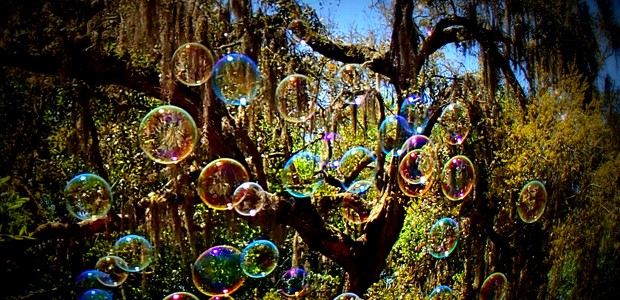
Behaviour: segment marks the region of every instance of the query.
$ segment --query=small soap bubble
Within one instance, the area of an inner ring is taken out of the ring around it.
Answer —
[[[357,295],[355,293],[351,293],[347,292],[339,295],[332,300],[361,300],[361,298]]]
[[[284,273],[280,282],[280,293],[286,297],[298,297],[302,295],[305,291],[308,285],[307,278],[307,272],[300,268],[292,268]]]
[[[64,191],[66,207],[70,214],[81,220],[98,219],[106,216],[110,209],[112,204],[112,191],[111,187],[107,181],[101,177],[97,175],[89,173],[82,173],[72,178],[67,184]]]
[[[113,287],[119,286],[125,282],[128,277],[128,272],[124,270],[128,269],[127,263],[121,257],[113,255],[109,255],[103,257],[98,260],[95,266],[95,269],[105,273],[109,276],[99,278],[102,284],[106,286]]]
[[[194,263],[192,268],[193,282],[197,289],[206,295],[211,296],[227,296],[237,290],[246,281],[240,265],[241,261],[241,252],[237,249],[231,246],[223,245],[219,245],[208,249],[199,256]]]
[[[98,270],[93,269],[84,271],[76,277],[75,285],[76,289],[75,291],[79,299],[83,294],[89,291],[96,290],[106,291],[110,289],[105,285],[101,282],[110,282],[111,280],[108,274]]]
[[[113,247],[113,254],[122,258],[121,261],[116,261],[118,267],[128,272],[140,272],[150,265],[154,258],[154,250],[150,242],[142,236],[130,234],[120,238],[116,242]]]
[[[471,126],[469,114],[467,108],[462,104],[457,102],[448,105],[442,112],[440,119],[440,123],[444,131],[443,137],[443,141],[451,145],[459,145],[463,143],[469,132]]]
[[[234,198],[234,191],[243,183],[249,181],[249,174],[243,165],[234,159],[226,158],[221,158],[213,161],[206,165],[201,172],[197,181],[197,190],[200,197],[205,204],[211,208],[217,210],[232,210],[234,206],[244,199],[240,198]]]
[[[480,300],[502,300],[505,296],[507,292],[508,288],[508,282],[506,277],[503,273],[497,272],[488,276],[484,281],[480,290]]]
[[[344,188],[348,188],[349,186],[357,181],[369,181],[374,182],[374,178],[376,173],[376,158],[372,151],[364,147],[358,146],[352,148],[345,152],[339,162],[337,169],[339,176],[344,181]]]
[[[544,185],[542,182],[534,180],[528,183],[522,188],[517,205],[517,209],[519,216],[523,222],[532,223],[538,220],[542,215],[545,209],[547,201],[547,193]]]
[[[450,158],[444,165],[441,175],[441,187],[444,194],[447,198],[454,201],[463,199],[472,191],[475,178],[474,165],[467,157],[460,155]]]
[[[361,105],[361,101],[363,101],[363,96],[370,88],[370,82],[367,68],[359,64],[343,64],[338,71],[336,75],[336,86],[341,98],[347,104]]]
[[[384,153],[388,153],[395,149],[400,149],[404,143],[411,135],[407,121],[402,117],[398,115],[392,115],[385,118],[385,119],[381,124],[379,128],[379,140],[381,148]]]
[[[431,114],[430,107],[433,101],[428,94],[422,93],[421,95],[413,94],[406,97],[403,102],[401,106],[399,111],[399,115],[403,116],[408,123],[408,125],[412,133],[417,134],[422,134],[427,126]]]
[[[368,180],[359,180],[350,185],[346,192],[354,194],[360,199],[352,199],[346,198],[341,205],[344,218],[348,221],[355,224],[359,224],[367,222],[370,217],[373,207],[372,203],[378,196],[378,191],[374,185],[374,181]]]
[[[296,123],[308,121],[314,114],[316,109],[316,103],[318,92],[318,85],[312,78],[299,74],[291,74],[284,78],[277,87],[275,97],[277,110],[282,118],[289,122]]]
[[[197,86],[202,84],[207,81],[211,73],[213,66],[213,57],[209,49],[199,43],[191,42],[180,46],[174,53],[172,59],[173,72],[176,79],[183,84],[190,86]]]
[[[163,298],[163,300],[199,300],[199,298],[193,294],[188,292],[174,292],[176,293],[172,293]]]
[[[253,278],[262,278],[273,272],[277,266],[279,258],[279,251],[276,245],[267,240],[257,240],[245,247],[241,254],[241,268],[246,275]]]
[[[321,167],[321,162],[319,157],[311,152],[301,151],[289,159],[286,163],[282,171],[281,176],[282,183],[284,187],[289,193],[295,197],[308,197],[315,193],[323,183],[323,178],[320,173]]]
[[[404,180],[409,183],[415,184],[426,183],[429,179],[433,177],[435,162],[432,153],[426,149],[415,149],[404,155],[399,165],[399,176]]]
[[[450,287],[443,285],[437,287],[429,294],[428,299],[431,300],[452,300],[454,297],[452,290]]]
[[[262,210],[266,203],[266,194],[262,187],[258,184],[254,182],[245,182],[236,188],[233,194],[233,198],[232,203],[238,203],[234,205],[235,211],[241,215],[246,216],[255,216],[258,212]]]
[[[431,255],[436,258],[444,258],[450,255],[456,247],[459,236],[459,228],[457,222],[450,218],[442,218],[435,223],[430,229],[428,237],[428,250]]]
[[[79,299],[82,300],[112,300],[113,296],[112,292],[100,289],[91,289],[83,293]]]
[[[157,163],[166,164],[175,164],[181,161],[191,154],[195,147],[198,141],[198,130],[194,121],[190,114],[181,108],[173,105],[163,105],[152,110],[142,119],[138,131],[138,138],[140,147],[149,158]]]
[[[252,100],[256,97],[259,91],[261,83],[261,75],[256,64],[252,59],[245,55],[237,53],[233,53],[224,55],[216,64],[213,69],[212,82],[212,87],[215,94],[220,100],[229,105],[239,105],[244,106],[249,105]]]

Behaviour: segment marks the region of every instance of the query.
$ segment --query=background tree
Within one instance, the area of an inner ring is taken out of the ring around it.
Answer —
[[[10,280],[10,297],[65,298],[73,292],[67,283],[109,250],[109,243],[128,231],[148,235],[158,254],[156,265],[122,289],[120,294],[131,299],[161,297],[178,286],[193,289],[187,265],[211,245],[226,243],[241,247],[251,239],[267,236],[282,247],[284,260],[280,272],[297,263],[315,272],[317,284],[308,297],[328,299],[347,289],[372,299],[419,298],[439,284],[449,283],[461,299],[477,298],[483,278],[495,271],[503,271],[510,280],[510,298],[601,297],[613,294],[617,277],[617,173],[617,97],[610,82],[606,95],[596,91],[596,80],[607,48],[617,50],[612,1],[598,1],[594,4],[578,1],[377,1],[387,13],[392,36],[385,44],[345,43],[326,28],[312,8],[292,1],[55,1],[5,1],[1,4],[3,36],[0,40],[2,75],[2,161],[3,215],[2,268]],[[475,191],[461,202],[445,201],[436,183],[424,197],[414,198],[404,195],[397,186],[396,158],[384,154],[377,140],[379,124],[398,109],[408,95],[425,91],[432,95],[431,118],[423,133],[434,140],[441,163],[457,153],[470,157],[476,169]],[[337,212],[342,203],[359,200],[342,189],[342,182],[324,169],[326,184],[311,198],[292,197],[283,189],[279,174],[287,159],[302,149],[316,149],[326,133],[336,132],[348,138],[340,145],[326,148],[326,160],[336,159],[345,150],[356,145],[371,145],[377,159],[375,211],[364,225],[349,225]],[[177,47],[187,42],[199,42],[212,50],[215,59],[233,51],[243,53],[257,61],[264,79],[260,94],[247,108],[230,107],[217,99],[209,84],[189,88],[175,81],[172,71],[172,56]],[[250,219],[207,209],[197,196],[194,184],[203,165],[219,157],[235,158],[250,171],[252,179],[271,192],[269,208]],[[150,109],[166,102],[186,109],[200,125],[200,144],[190,158],[176,165],[162,166],[149,161],[136,144],[139,119]],[[99,174],[112,183],[116,197],[113,212],[102,220],[78,223],[63,209],[62,190],[67,180],[85,169]],[[293,125],[282,120],[276,112],[275,92],[278,82],[290,73],[302,73],[325,83],[331,104],[322,103],[311,120]],[[426,254],[426,231],[437,218],[448,215],[458,220],[463,232],[460,247],[449,259],[436,260]],[[363,64],[372,74],[364,93],[364,106],[346,105],[338,95],[334,74],[343,63]],[[522,224],[515,212],[519,189],[533,178],[545,181],[550,198],[543,219],[534,224]],[[466,105],[471,117],[470,135],[461,147],[442,143],[439,116],[444,107],[457,99]],[[480,74],[446,74],[435,63],[443,46],[455,44],[466,52],[479,53]],[[273,280],[246,284],[237,299],[259,298],[273,286]],[[290,43],[291,34],[304,41],[310,49]],[[393,99],[377,85],[394,89]],[[23,270],[41,270],[37,279]],[[288,27],[294,20],[302,20],[305,26]]]

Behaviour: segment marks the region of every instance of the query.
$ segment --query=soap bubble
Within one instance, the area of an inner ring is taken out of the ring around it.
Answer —
[[[506,276],[502,273],[496,272],[487,277],[483,283],[480,292],[480,300],[500,300],[504,298],[507,292],[508,286],[508,282]]]
[[[454,298],[453,293],[451,288],[447,286],[443,285],[437,287],[429,294],[428,299],[431,300],[450,300]]]
[[[339,159],[337,170],[339,175],[344,182],[344,188],[348,188],[352,184],[357,181],[363,180],[366,181],[373,181],[376,173],[376,157],[370,150],[364,147],[358,146],[352,148],[345,152],[340,160]]]
[[[106,285],[102,284],[102,282],[111,282],[109,275],[101,271],[92,269],[84,271],[77,276],[75,281],[76,287],[76,293],[79,299],[82,294],[83,294],[91,290],[100,290],[104,291],[108,289]]]
[[[415,149],[404,155],[399,165],[399,176],[408,183],[418,184],[427,182],[433,175],[435,162],[432,153],[426,149]]]
[[[263,278],[272,272],[277,266],[279,258],[279,251],[275,244],[267,240],[258,240],[251,243],[245,247],[241,254],[241,267],[244,273],[250,277],[255,278]]]
[[[399,115],[403,116],[408,123],[408,125],[411,131],[416,134],[422,134],[426,127],[430,118],[431,111],[430,110],[430,105],[432,104],[432,100],[428,94],[424,93],[419,95],[415,94],[410,95],[404,99],[399,111]]]
[[[233,300],[235,299],[231,296],[223,295],[215,295],[217,296],[213,296],[208,300]]]
[[[117,240],[113,247],[113,253],[117,256],[121,257],[127,264],[118,263],[117,266],[122,269],[128,272],[139,272],[145,269],[154,260],[154,251],[150,242],[144,237],[137,235],[127,235]]]
[[[82,300],[112,300],[114,295],[110,292],[105,290],[99,289],[91,289],[83,293],[79,299]]]
[[[234,192],[242,183],[249,181],[249,175],[243,165],[234,159],[226,158],[220,158],[211,162],[204,167],[199,176],[197,183],[197,190],[200,197],[205,204],[211,208],[217,210],[232,210],[234,206],[240,203],[234,201],[242,201],[242,198],[233,198]]]
[[[266,203],[266,194],[262,187],[258,184],[254,182],[245,182],[236,188],[233,194],[233,198],[232,202],[238,204],[235,204],[234,208],[236,212],[244,216],[254,216],[260,211],[261,211]]]
[[[284,296],[289,297],[296,297],[301,296],[306,289],[308,284],[307,281],[307,272],[300,268],[293,268],[285,272],[280,282],[280,291]]]
[[[69,181],[65,187],[65,201],[66,207],[70,214],[81,220],[94,219],[98,219],[107,215],[111,207],[112,199],[112,192],[111,187],[107,181],[101,177],[97,175],[89,173],[83,173],[76,176]]]
[[[403,143],[402,147],[397,154],[399,155],[408,153],[413,150],[420,149],[427,149],[434,154],[434,145],[430,139],[426,136],[417,134],[410,137]]]
[[[316,108],[316,101],[318,93],[318,85],[312,78],[299,74],[292,74],[284,78],[277,87],[275,97],[277,110],[282,118],[289,122],[295,123],[304,122],[310,119],[315,112]]]
[[[193,294],[188,292],[174,292],[176,293],[172,293],[163,298],[163,300],[199,300],[199,298]]]
[[[138,131],[138,138],[140,147],[149,158],[158,163],[165,164],[175,164],[183,160],[192,152],[198,141],[198,131],[195,123],[191,115],[181,108],[171,105],[164,105],[151,110],[141,121]]]
[[[241,254],[239,250],[231,246],[223,245],[219,245],[208,249],[199,256],[194,263],[192,270],[194,284],[199,291],[209,296],[228,295],[237,290],[244,282],[245,278],[240,265],[241,259]]]
[[[173,70],[172,71],[176,79],[183,84],[190,86],[197,86],[202,84],[208,80],[213,66],[213,57],[209,49],[199,43],[191,42],[180,46],[174,53],[172,59]]]
[[[361,300],[361,298],[355,294],[353,293],[343,293],[334,298],[333,300]]]
[[[359,64],[344,64],[338,71],[336,75],[336,81],[337,89],[345,103],[350,104],[360,105],[364,95],[370,88],[368,70],[363,66]]]
[[[407,121],[403,117],[396,115],[393,115],[386,117],[379,127],[379,140],[381,148],[384,153],[388,153],[394,149],[399,149],[403,144],[411,135]]]
[[[463,143],[468,134],[471,125],[468,111],[465,106],[457,102],[448,105],[442,112],[440,119],[440,123],[444,131],[443,140],[447,143],[453,145],[459,145]]]
[[[547,195],[545,187],[542,182],[534,180],[528,183],[522,188],[517,205],[517,209],[520,219],[527,223],[532,223],[538,220],[542,215],[545,209],[547,200]]]
[[[434,176],[429,177],[431,178],[426,178],[426,182],[417,183],[413,183],[407,182],[400,174],[397,177],[397,181],[400,189],[404,194],[410,197],[418,197],[423,195],[430,190],[431,187],[434,182],[435,178]]]
[[[444,194],[447,198],[454,201],[463,199],[471,192],[475,178],[474,167],[472,162],[465,156],[458,155],[451,158],[444,165],[441,175],[441,187]]]
[[[372,203],[378,196],[378,192],[373,181],[367,180],[359,180],[350,185],[346,192],[357,195],[360,199],[353,200],[348,198],[342,201],[342,212],[345,219],[352,223],[359,224],[368,221],[373,207]]]
[[[320,173],[321,167],[321,162],[319,157],[311,152],[301,151],[289,159],[286,163],[282,171],[281,176],[282,184],[289,193],[295,197],[308,197],[315,193],[322,184],[324,179]]]
[[[212,78],[213,90],[216,96],[222,101],[230,105],[247,105],[255,98],[259,91],[261,82],[261,75],[255,62],[250,58],[242,54],[234,53],[223,56],[215,65],[213,69],[213,74]]]
[[[442,218],[435,223],[430,229],[428,237],[428,250],[431,255],[436,258],[444,258],[450,255],[456,247],[459,235],[459,228],[457,222],[450,218]]]
[[[99,278],[102,284],[106,286],[113,287],[119,286],[125,282],[128,277],[128,273],[124,270],[128,269],[127,263],[121,257],[113,255],[109,255],[103,257],[98,260],[94,268],[109,275],[103,278]]]

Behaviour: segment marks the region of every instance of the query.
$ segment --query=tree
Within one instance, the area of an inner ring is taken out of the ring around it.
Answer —
[[[593,224],[579,223],[605,208],[603,198],[617,199],[618,178],[609,171],[618,163],[613,134],[617,112],[610,108],[617,97],[601,104],[595,87],[601,56],[597,30],[607,34],[617,26],[610,14],[601,14],[602,28],[597,28],[588,4],[578,1],[559,2],[533,1],[395,1],[389,6],[391,37],[385,47],[343,43],[329,32],[311,8],[292,1],[75,1],[6,1],[2,5],[4,34],[0,44],[4,81],[5,140],[20,141],[3,147],[2,176],[12,176],[20,196],[28,195],[34,225],[27,230],[36,241],[10,241],[3,248],[48,249],[55,239],[64,241],[71,256],[96,253],[81,236],[114,236],[127,230],[145,230],[159,250],[175,246],[184,265],[204,250],[200,245],[215,242],[221,234],[204,232],[216,225],[239,228],[237,242],[257,235],[252,226],[260,226],[267,236],[298,245],[298,235],[308,249],[328,258],[346,274],[346,290],[386,298],[393,289],[376,285],[387,271],[420,269],[391,279],[404,284],[412,279],[418,291],[427,291],[448,278],[458,286],[461,299],[476,297],[485,276],[500,268],[511,280],[510,296],[516,299],[563,295],[584,296],[604,295],[596,287],[617,278],[603,272],[598,264],[611,263],[617,271],[614,222],[617,212],[611,212],[609,221]],[[476,172],[475,191],[460,202],[445,202],[436,183],[423,197],[409,197],[400,190],[396,168],[399,158],[385,154],[377,140],[380,123],[400,108],[408,95],[427,91],[435,100],[430,107],[431,117],[421,133],[434,139],[440,162],[460,153],[472,159]],[[371,144],[377,158],[375,184],[378,191],[373,213],[363,225],[350,225],[333,216],[338,207],[361,200],[341,187],[356,176],[341,178],[322,168],[326,184],[312,197],[292,197],[282,186],[280,174],[286,160],[303,149],[316,149],[326,135],[335,132],[350,137],[342,146],[327,146],[326,162],[337,158],[343,148]],[[209,83],[196,87],[179,84],[174,77],[173,55],[178,46],[196,41],[210,49],[215,59],[233,51],[243,53],[257,62],[263,77],[261,92],[246,108],[227,105],[218,99]],[[223,156],[241,161],[256,182],[270,191],[270,208],[237,225],[233,214],[207,211],[193,187],[203,165]],[[364,106],[342,103],[335,88],[327,91],[335,101],[321,104],[309,122],[290,124],[278,116],[275,96],[278,82],[290,73],[303,73],[329,86],[341,64],[361,64],[375,74],[361,94]],[[188,159],[168,167],[150,163],[133,142],[137,139],[137,117],[163,102],[183,108],[198,122],[201,144]],[[67,213],[48,209],[61,205],[60,193],[66,179],[86,168],[109,180],[119,195],[114,212],[103,219],[76,225]],[[442,213],[458,217],[464,232],[462,253],[454,257],[452,269],[443,266],[436,278],[424,279],[433,261],[424,256],[424,225]],[[543,179],[550,193],[546,219],[531,226],[520,226],[514,212],[519,189],[528,179]],[[467,51],[480,50],[481,74],[440,74],[433,62],[441,48],[452,43]],[[464,103],[471,118],[471,133],[462,146],[450,146],[441,141],[441,111],[456,99]],[[565,243],[575,229],[600,255],[586,266],[584,253],[572,253],[569,267],[552,260],[571,248]],[[577,270],[600,275],[601,279],[590,279],[582,290],[569,287],[583,279]],[[289,43],[291,35],[311,46],[311,53]],[[397,99],[391,104],[380,85],[393,87]],[[77,273],[89,262],[84,257],[66,273]],[[301,256],[299,247],[289,250],[295,261]],[[613,7],[610,2],[597,1],[598,8]],[[285,225],[294,229],[295,235],[287,238]],[[568,269],[574,278],[564,279],[560,274]],[[611,137],[606,140],[587,138],[602,135]],[[610,47],[618,49],[611,34]],[[563,199],[576,199],[573,207]],[[568,168],[556,162],[572,162]],[[566,226],[553,220],[567,220]],[[7,267],[15,259],[6,258]]]

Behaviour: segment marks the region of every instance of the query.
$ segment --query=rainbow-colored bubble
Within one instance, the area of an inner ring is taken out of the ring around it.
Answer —
[[[120,257],[125,263],[118,261],[117,266],[123,270],[129,272],[140,272],[150,265],[150,264],[154,259],[154,250],[150,242],[142,236],[130,234],[122,237],[116,241],[113,247],[113,251],[114,255]]]
[[[443,137],[443,141],[451,145],[459,145],[463,143],[469,132],[471,125],[468,109],[462,104],[457,102],[447,105],[442,112],[440,119],[440,123],[444,132]]]
[[[192,42],[181,45],[174,53],[172,59],[172,71],[176,79],[183,84],[190,86],[197,86],[202,84],[207,81],[211,73],[213,66],[213,57],[209,49],[199,43]]]
[[[199,300],[199,298],[193,294],[188,292],[176,292],[172,293],[163,298],[163,300]]]
[[[344,182],[344,188],[348,188],[352,184],[357,181],[373,181],[376,173],[376,158],[373,152],[366,148],[365,147],[357,146],[346,151],[338,162],[337,167],[337,173],[339,174],[339,178]]]
[[[302,295],[306,290],[308,283],[307,273],[304,269],[300,268],[292,268],[284,273],[281,279],[280,284],[280,291],[283,296],[288,297],[298,297]]]
[[[76,176],[69,181],[65,187],[65,205],[70,214],[81,220],[98,219],[107,215],[112,205],[112,191],[111,187],[107,181],[101,177],[97,175],[89,173],[83,173]]]
[[[192,268],[193,282],[197,289],[206,295],[211,296],[226,296],[236,291],[245,282],[245,277],[240,265],[241,261],[241,252],[237,249],[231,246],[223,245],[219,245],[208,249],[199,256],[194,263]]]
[[[339,295],[332,300],[361,300],[361,298],[359,296],[354,293],[347,292]]]
[[[517,204],[517,211],[522,221],[528,223],[532,223],[538,220],[542,215],[546,207],[547,199],[547,193],[543,183],[535,180],[528,183],[521,189],[520,195]]]
[[[183,160],[191,154],[195,147],[198,141],[198,131],[195,123],[191,115],[181,108],[173,105],[164,105],[155,108],[148,113],[142,120],[139,126],[138,133],[138,138],[139,144],[144,153],[152,160],[158,163],[165,164],[176,164]]]
[[[79,299],[82,300],[112,300],[113,298],[113,294],[109,291],[104,290],[100,289],[91,289],[83,293]]]
[[[95,265],[95,269],[105,273],[107,276],[103,278],[99,278],[102,284],[106,286],[115,287],[119,286],[125,282],[129,275],[127,271],[125,271],[128,267],[124,259],[118,256],[112,255],[108,255],[99,259]]]
[[[474,165],[467,157],[460,155],[451,158],[445,163],[441,175],[441,187],[442,191],[447,198],[454,201],[464,199],[471,191],[473,187],[475,179]]]
[[[226,158],[221,158],[213,161],[206,165],[201,172],[197,181],[197,188],[198,194],[203,202],[212,209],[219,210],[232,210],[234,206],[243,200],[243,198],[233,196],[236,189],[242,184],[249,181],[249,174],[243,165],[234,159]]]
[[[301,151],[289,159],[286,163],[281,173],[281,178],[283,186],[289,193],[295,197],[308,197],[315,193],[322,184],[323,182],[323,178],[320,173],[321,167],[321,162],[319,157],[313,153],[305,151]]]
[[[435,223],[431,228],[428,235],[428,250],[431,255],[436,258],[444,258],[450,255],[454,250],[458,242],[459,234],[459,227],[457,222],[451,218],[442,218]]]
[[[76,289],[75,291],[79,298],[84,294],[89,291],[98,290],[93,294],[96,295],[100,293],[97,291],[108,291],[109,287],[101,283],[104,282],[110,282],[111,280],[107,274],[98,270],[93,269],[84,271],[76,277],[75,285]]]
[[[480,300],[500,300],[504,298],[507,292],[508,288],[508,282],[506,277],[503,273],[497,272],[488,276],[483,283],[480,289]]]
[[[245,247],[241,254],[241,270],[248,276],[254,278],[262,278],[274,271],[278,264],[279,256],[279,251],[276,245],[267,240],[258,240],[251,243]]]
[[[433,291],[429,294],[428,299],[429,300],[452,300],[454,297],[452,290],[449,286],[442,285],[433,289]]]
[[[348,104],[360,105],[363,98],[361,96],[370,88],[368,70],[363,66],[359,64],[343,64],[338,71],[336,75],[336,85],[340,96],[343,101]]]
[[[401,106],[399,110],[399,115],[403,116],[407,122],[411,132],[415,134],[422,134],[426,127],[430,118],[431,111],[430,110],[430,105],[432,104],[432,100],[428,94],[424,93],[420,95],[416,94],[410,95],[406,97]]]
[[[256,97],[259,91],[262,79],[256,63],[252,59],[245,55],[237,53],[225,54],[213,67],[212,84],[213,91],[218,98],[225,103],[231,105],[239,105],[244,106],[249,105],[252,100]]]
[[[238,186],[233,193],[233,198],[232,202],[235,203],[234,207],[235,211],[241,215],[246,216],[255,216],[258,212],[262,210],[266,203],[266,194],[262,187],[258,184],[254,182],[245,182]]]
[[[411,135],[407,121],[401,116],[397,115],[392,115],[385,118],[381,124],[379,128],[379,141],[381,148],[384,153],[388,153],[393,150],[397,150],[401,148],[403,144]]]
[[[408,183],[416,184],[425,183],[433,179],[435,167],[435,161],[432,153],[426,149],[416,149],[409,152],[403,156],[400,162],[398,172],[399,170],[399,176]]]

